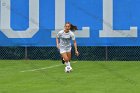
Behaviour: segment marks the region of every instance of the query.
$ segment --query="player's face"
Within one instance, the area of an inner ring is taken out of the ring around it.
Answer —
[[[69,31],[71,26],[69,25],[71,24],[66,24],[65,26],[65,30],[68,31]]]

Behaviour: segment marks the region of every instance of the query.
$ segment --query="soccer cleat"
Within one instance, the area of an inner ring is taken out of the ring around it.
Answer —
[[[72,67],[70,65],[70,71],[73,71]]]
[[[65,64],[65,60],[64,62],[63,58],[61,58],[62,62],[62,64]]]

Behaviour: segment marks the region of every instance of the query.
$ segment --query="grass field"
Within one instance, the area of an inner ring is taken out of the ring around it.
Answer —
[[[73,72],[69,73],[65,73],[64,70],[64,65],[62,65],[59,61],[45,60],[0,60],[0,93],[140,93],[140,62],[132,62],[134,61],[126,62],[121,62],[117,61],[113,62],[106,62],[98,61],[100,62],[84,61],[78,61],[80,62],[73,61],[72,66],[74,70]]]

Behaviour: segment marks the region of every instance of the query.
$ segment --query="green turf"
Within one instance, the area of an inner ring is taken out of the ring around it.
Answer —
[[[131,62],[133,61],[127,62],[106,62],[98,61],[100,62],[84,61],[79,61],[75,63],[72,63],[72,68],[73,66],[74,71],[70,73],[65,73],[64,70],[64,65],[60,65],[62,64],[58,61],[44,60],[42,60],[12,60],[0,60],[0,93],[140,93],[140,62]],[[48,67],[47,69],[38,70],[41,68],[45,68]],[[35,69],[39,69],[35,71],[29,71]],[[22,71],[27,71],[25,72],[20,72]],[[48,68],[50,67],[54,67],[52,68]]]

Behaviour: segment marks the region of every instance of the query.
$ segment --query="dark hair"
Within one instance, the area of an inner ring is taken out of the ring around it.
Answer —
[[[74,31],[79,29],[76,27],[78,26],[75,26],[71,24],[71,26],[70,30]]]
[[[77,26],[74,25],[69,22],[64,23],[66,24],[70,24],[71,28],[69,29],[72,31],[78,30]]]

